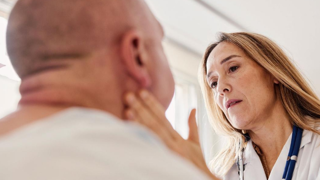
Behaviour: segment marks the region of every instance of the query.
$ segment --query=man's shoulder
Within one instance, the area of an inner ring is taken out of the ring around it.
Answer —
[[[54,143],[61,143],[66,141],[70,141],[74,142],[79,141],[86,141],[94,138],[96,142],[100,139],[102,141],[109,141],[109,143],[117,139],[118,140],[122,139],[122,143],[126,139],[130,140],[136,139],[140,139],[144,141],[154,143],[159,142],[155,136],[149,131],[135,123],[123,121],[109,113],[97,110],[84,108],[71,108],[55,114],[16,130],[8,135],[0,138],[0,145],[7,142],[14,143],[19,143],[23,144],[24,141],[30,141],[29,144],[34,144],[41,143],[50,139],[50,144],[46,145],[58,145]]]
[[[8,175],[15,175],[13,171],[21,171],[28,177],[33,177],[32,171],[35,167],[39,173],[40,172],[58,177],[58,172],[66,173],[65,177],[70,177],[74,178],[79,174],[91,177],[112,178],[134,179],[149,178],[157,176],[155,179],[178,179],[190,173],[190,177],[203,176],[192,165],[170,152],[163,146],[146,130],[135,124],[123,122],[107,113],[85,109],[74,109],[61,113],[57,114],[37,125],[31,126],[13,137],[6,142],[0,140],[0,158],[1,156],[0,168],[6,171]],[[31,170],[27,165],[32,164]],[[191,171],[187,173],[181,171]]]

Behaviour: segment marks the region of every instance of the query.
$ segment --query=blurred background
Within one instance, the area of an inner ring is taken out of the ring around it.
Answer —
[[[320,10],[320,1],[312,0],[274,0],[264,1],[248,0],[244,1],[234,0],[146,0],[151,9],[165,29],[166,36],[163,45],[173,72],[176,83],[176,89],[174,97],[170,106],[166,113],[169,120],[175,129],[185,138],[188,136],[187,118],[189,113],[192,108],[197,108],[197,116],[201,141],[206,160],[208,163],[214,155],[223,145],[223,138],[215,134],[210,125],[206,115],[202,97],[197,80],[197,74],[199,63],[206,48],[210,43],[215,41],[218,32],[231,32],[244,31],[260,33],[270,38],[280,45],[309,82],[319,96],[320,94],[320,61],[318,52],[320,47]],[[20,79],[15,73],[11,65],[7,55],[5,41],[5,35],[8,15],[16,0],[0,0],[0,63],[6,65],[0,69],[0,118],[15,110],[20,97],[18,90]]]

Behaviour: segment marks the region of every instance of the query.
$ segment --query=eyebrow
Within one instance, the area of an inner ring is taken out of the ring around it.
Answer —
[[[238,55],[231,55],[223,59],[220,63],[220,65],[221,65],[226,62],[232,59],[233,58],[238,57],[242,57]],[[207,79],[210,77],[213,72],[209,72],[207,76]]]
[[[226,62],[230,60],[235,57],[242,57],[238,55],[231,55],[223,59],[220,63],[221,65]]]

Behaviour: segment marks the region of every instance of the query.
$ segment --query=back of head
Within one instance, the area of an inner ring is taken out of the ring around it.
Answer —
[[[99,99],[106,104],[106,99],[115,101],[120,105],[121,97],[117,97],[124,91],[134,91],[140,88],[145,88],[151,91],[166,108],[169,104],[173,94],[174,82],[161,44],[163,33],[161,26],[143,0],[54,0],[50,1],[38,0],[19,0],[13,9],[9,18],[7,33],[7,51],[13,66],[22,80],[20,91],[23,99],[30,89],[38,89],[30,86],[30,78],[39,83],[39,78],[47,84],[52,83],[46,88],[53,93],[52,87],[64,86],[64,89],[68,88],[79,89],[80,84],[85,93],[90,94],[92,99]],[[63,84],[58,76],[68,76]],[[45,74],[51,74],[54,80],[46,78]],[[55,103],[60,100],[52,98]],[[170,88],[162,89],[164,85]],[[103,101],[101,95],[106,95]],[[40,97],[54,97],[48,95]],[[99,86],[99,91],[94,86]],[[57,77],[58,69],[60,73]],[[24,102],[29,101],[24,98]]]
[[[37,0],[19,0],[13,9],[9,18],[7,33],[7,44],[8,54],[17,73],[22,79],[27,76],[42,70],[47,62],[54,60],[73,59],[79,59],[90,56],[95,51],[111,48],[113,44],[119,43],[122,33],[130,28],[141,27],[139,19],[143,17],[146,19],[141,11],[146,6],[143,1],[139,0],[60,0],[49,1]]]

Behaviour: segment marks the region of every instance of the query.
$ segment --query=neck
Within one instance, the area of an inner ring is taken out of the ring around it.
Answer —
[[[19,105],[23,108],[27,106],[41,105],[45,106],[64,107],[74,107],[74,106],[90,108],[102,110],[110,113],[122,119],[122,113],[123,105],[121,101],[121,97],[122,93],[114,91],[113,90],[117,89],[112,82],[108,82],[107,78],[104,78],[104,83],[103,83],[91,78],[89,73],[84,76],[74,75],[73,71],[69,69],[63,69],[58,71],[51,71],[40,73],[39,75],[35,75],[23,80],[20,87],[21,98]]]
[[[292,133],[292,126],[289,120],[289,117],[280,102],[275,105],[275,109],[267,118],[263,120],[263,124],[254,129],[252,129],[248,132],[252,140],[255,144],[259,146],[267,160],[268,165],[271,170],[282,150],[282,149],[291,133]]]
[[[19,109],[6,117],[0,122],[0,136],[11,132],[20,127],[42,119],[70,107],[82,107],[100,110],[110,113],[118,118],[123,119],[123,112],[124,106],[122,102],[122,96],[124,92],[123,82],[128,82],[121,75],[115,74],[120,70],[116,68],[109,69],[106,67],[115,67],[114,65],[94,63],[96,61],[87,61],[83,60],[76,63],[72,61],[63,61],[63,65],[56,66],[52,66],[43,71],[22,79],[20,87],[21,99],[19,103]]]
[[[256,131],[250,131],[249,134],[251,138],[252,141],[257,145],[258,145],[265,155],[279,155],[288,138],[292,132],[292,127],[290,123],[285,124],[287,125],[278,126],[274,126],[270,127],[266,126]]]

